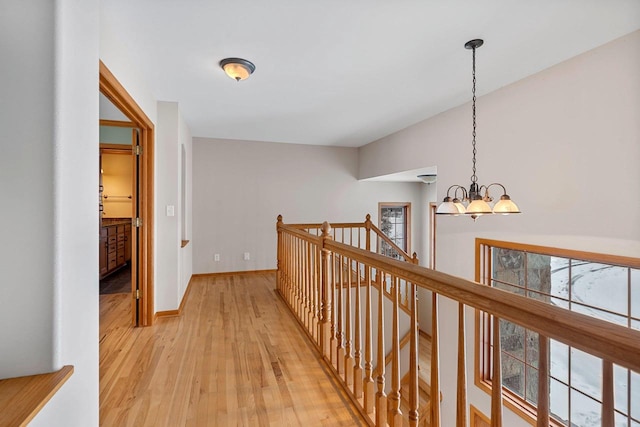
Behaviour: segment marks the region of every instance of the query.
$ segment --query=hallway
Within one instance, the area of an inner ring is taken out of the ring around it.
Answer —
[[[193,278],[182,316],[158,319],[152,328],[133,328],[129,326],[130,299],[128,294],[100,295],[100,424],[106,426],[300,426],[353,426],[365,424],[329,372],[285,305],[275,293],[275,273]]]

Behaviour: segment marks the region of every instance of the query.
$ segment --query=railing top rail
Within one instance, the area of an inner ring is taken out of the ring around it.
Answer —
[[[541,334],[636,371],[640,373],[640,331],[635,330],[538,301],[444,273],[387,257],[332,240],[325,240],[323,244],[325,248],[390,274],[395,275],[419,286],[474,308],[482,310],[503,319],[511,321]]]
[[[364,228],[366,223],[331,223],[331,229],[352,228]],[[318,229],[322,227],[322,223],[310,223],[304,224],[286,224],[287,227],[298,229],[311,229],[318,228]]]
[[[322,236],[317,236],[309,233],[301,229],[296,228],[289,225],[281,224],[277,226],[278,231],[284,231],[297,237],[303,240],[321,245],[322,241]]]
[[[367,215],[364,222],[330,223],[331,229],[358,228],[367,229],[367,226],[381,239],[394,249],[397,253],[403,257],[406,262],[412,262],[417,263],[417,259],[414,253],[413,257],[397,245],[374,224],[370,220],[370,215]],[[307,230],[308,229],[322,229],[322,223],[310,223],[286,224],[281,222],[283,217],[279,216],[278,227],[283,226],[287,229]]]
[[[412,261],[412,257],[402,249],[398,246],[375,225],[371,223],[371,229],[384,241],[388,244],[406,260],[404,261],[410,262]]]

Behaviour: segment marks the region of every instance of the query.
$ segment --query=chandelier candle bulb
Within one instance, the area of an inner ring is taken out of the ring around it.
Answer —
[[[505,187],[499,183],[493,183],[486,186],[477,183],[476,166],[476,57],[476,49],[482,46],[484,42],[481,38],[468,41],[464,48],[472,50],[472,115],[473,121],[472,144],[473,151],[471,183],[468,192],[464,186],[455,184],[448,188],[446,196],[443,201],[436,210],[436,214],[456,216],[463,214],[470,215],[474,222],[480,215],[500,214],[504,215],[520,213],[519,209],[506,193]],[[499,200],[492,209],[489,203],[494,200],[489,193],[489,189],[494,186],[502,187],[503,193]],[[458,198],[458,192],[462,196],[462,200]],[[468,206],[465,208],[464,202],[468,202]],[[454,198],[450,196],[452,190]]]

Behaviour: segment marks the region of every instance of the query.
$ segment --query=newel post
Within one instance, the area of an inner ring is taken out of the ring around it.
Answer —
[[[370,237],[371,233],[371,218],[370,214],[367,214],[366,217],[364,225],[366,235],[366,239],[365,244],[366,245],[365,249],[368,251],[372,250],[371,249],[371,241]]]
[[[332,284],[331,255],[331,251],[326,248],[326,241],[332,240],[331,234],[331,226],[325,221],[321,226],[322,236],[321,247],[322,265],[321,303],[320,337],[320,347],[324,357],[330,359],[331,350],[330,346],[331,330],[331,309],[332,311],[331,303],[332,295],[331,290]]]
[[[370,214],[367,214],[366,217],[364,224],[365,232],[365,248],[367,252],[371,252],[371,218]],[[364,278],[366,284],[370,279],[370,269],[365,269],[365,274]]]
[[[282,234],[281,227],[283,224],[282,218],[283,219],[282,215],[277,215],[277,223],[276,227],[277,231],[277,259],[276,282],[276,288],[282,295],[282,285],[281,281],[282,279],[281,270],[283,266],[282,262],[283,248]]]

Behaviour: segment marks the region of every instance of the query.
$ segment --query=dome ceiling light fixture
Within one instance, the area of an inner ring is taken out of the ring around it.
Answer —
[[[422,174],[417,176],[417,178],[421,180],[423,183],[428,184],[432,184],[436,182],[437,180],[437,175],[435,174]]]
[[[239,58],[225,58],[219,62],[220,67],[222,68],[229,77],[237,81],[246,80],[255,70],[255,65],[251,62],[247,60]]]
[[[472,50],[473,65],[472,68],[473,79],[472,90],[472,109],[473,125],[472,140],[473,154],[471,183],[468,192],[464,186],[455,184],[451,186],[447,189],[447,194],[442,203],[438,206],[436,214],[456,216],[461,214],[470,215],[474,222],[480,215],[499,214],[507,215],[512,214],[521,213],[518,207],[510,198],[507,194],[504,186],[499,183],[493,183],[485,186],[478,184],[476,172],[476,68],[476,49],[482,46],[484,42],[481,38],[468,41],[464,48]],[[503,193],[498,202],[492,207],[489,205],[493,200],[489,193],[490,187],[500,187]],[[453,189],[453,198],[450,196]]]

